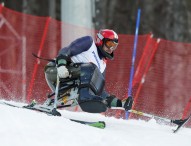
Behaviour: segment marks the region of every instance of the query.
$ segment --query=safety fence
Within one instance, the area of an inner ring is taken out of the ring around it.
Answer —
[[[31,55],[34,53],[41,57],[50,58],[56,57],[58,50],[67,45],[76,38],[86,35],[90,35],[94,38],[95,30],[88,29],[58,21],[49,17],[39,17],[16,12],[0,5],[0,88],[0,98],[11,100],[30,102],[33,98],[40,102],[44,101],[46,97],[46,93],[50,93],[50,90],[47,85],[44,76],[44,67],[47,62],[35,58]],[[135,61],[135,74],[133,80],[133,95],[135,100],[134,109],[154,114],[171,118],[178,118],[187,116],[191,111],[190,103],[191,103],[191,48],[191,44],[178,42],[174,42],[162,39],[153,38],[152,34],[147,34],[143,35],[139,35],[138,38],[137,51]],[[116,95],[118,98],[123,99],[127,97],[129,82],[130,72],[132,65],[132,59],[134,39],[134,35],[129,35],[119,34],[119,47],[114,53],[115,57],[111,62],[109,59],[106,74],[106,90],[110,93]]]

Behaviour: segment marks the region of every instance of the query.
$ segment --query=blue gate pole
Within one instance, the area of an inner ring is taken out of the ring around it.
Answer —
[[[130,74],[130,78],[128,92],[128,96],[131,96],[132,94],[132,84],[134,73],[134,67],[136,55],[136,52],[138,40],[138,34],[140,22],[141,9],[139,8],[138,10],[136,24],[136,29],[135,33],[134,44],[132,58],[132,62]],[[126,118],[127,120],[129,116],[129,112],[127,111],[126,111]]]

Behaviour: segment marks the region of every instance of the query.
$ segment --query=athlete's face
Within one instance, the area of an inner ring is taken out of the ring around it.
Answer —
[[[114,42],[114,41],[109,40],[107,41],[106,41],[103,47],[103,50],[110,54],[115,50],[116,50],[116,49],[118,45],[119,44]]]
[[[112,54],[110,53],[114,52],[105,45],[103,46],[103,50],[109,54]]]

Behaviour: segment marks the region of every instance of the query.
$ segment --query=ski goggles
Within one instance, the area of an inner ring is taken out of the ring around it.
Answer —
[[[107,40],[105,43],[106,47],[112,51],[116,50],[116,49],[118,45],[118,43],[112,40]]]

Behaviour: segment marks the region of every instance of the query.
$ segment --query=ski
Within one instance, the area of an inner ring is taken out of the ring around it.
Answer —
[[[173,120],[172,123],[174,123],[178,125],[178,127],[174,130],[172,131],[175,133],[177,133],[181,128],[182,127],[188,122],[191,117],[191,114],[188,116],[189,117],[183,120]]]
[[[39,105],[32,102],[31,104],[24,106],[15,105],[10,103],[4,102],[0,102],[0,104],[1,104],[17,108],[27,109],[40,112],[44,113],[51,116],[61,116],[61,115],[56,109],[43,106],[44,105]],[[103,129],[107,126],[106,125],[104,121],[100,121],[90,122],[78,120],[73,119],[69,119],[70,121],[86,125],[98,128]],[[69,118],[64,118],[67,119]]]

